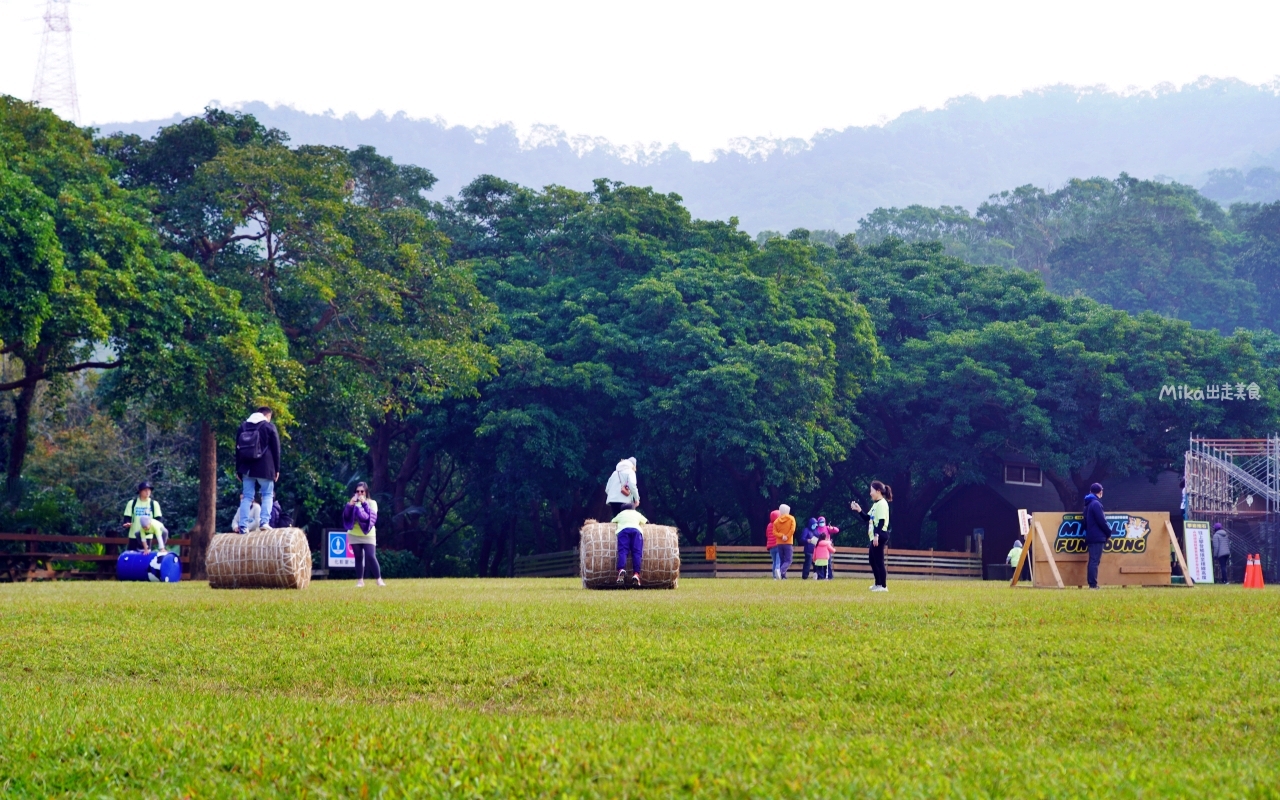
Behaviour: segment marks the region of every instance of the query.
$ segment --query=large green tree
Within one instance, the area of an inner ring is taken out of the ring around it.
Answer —
[[[646,511],[710,542],[722,526],[729,538],[762,540],[768,509],[788,493],[816,484],[854,446],[856,430],[849,420],[853,402],[879,357],[865,310],[821,273],[806,244],[776,239],[761,250],[733,223],[693,221],[678,197],[600,180],[587,194],[552,186],[540,193],[486,176],[466,188],[445,216],[458,256],[476,259],[482,287],[499,306],[504,325],[491,339],[502,363],[499,375],[481,393],[479,426],[491,496],[522,500],[492,513],[552,531],[556,546],[572,546],[583,517],[605,514],[603,485],[619,456],[639,457]],[[495,541],[488,552],[500,553],[506,545]]]
[[[491,309],[477,291],[468,266],[449,260],[446,240],[427,217],[424,194],[436,181],[426,169],[397,165],[369,148],[289,147],[283,133],[263,128],[250,116],[212,110],[161,131],[151,140],[123,136],[102,143],[126,183],[150,191],[170,247],[199,261],[209,279],[242,293],[245,307],[259,325],[283,343],[299,387],[290,410],[299,423],[290,430],[294,489],[310,492],[304,503],[314,511],[325,502],[335,469],[367,450],[375,493],[391,492],[391,456],[414,448],[412,418],[446,397],[466,394],[493,371],[492,357],[476,336],[488,326]],[[397,513],[405,509],[402,494],[391,503]],[[417,469],[416,455],[400,471]]]
[[[0,96],[0,256],[4,262],[0,287],[0,340],[4,352],[20,361],[22,376],[0,385],[0,390],[17,392],[7,471],[9,490],[16,491],[25,458],[31,405],[40,385],[86,369],[117,370],[117,381],[146,389],[129,397],[141,401],[150,396],[155,415],[176,419],[179,408],[189,414],[184,418],[212,425],[211,387],[190,369],[193,364],[216,358],[218,373],[234,375],[238,365],[260,358],[255,333],[240,311],[234,294],[212,285],[187,258],[163,249],[144,198],[115,184],[106,160],[95,154],[90,134],[38,107]]]

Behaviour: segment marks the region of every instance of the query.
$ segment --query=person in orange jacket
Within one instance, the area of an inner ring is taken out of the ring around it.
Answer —
[[[777,554],[775,562],[777,566],[775,577],[786,580],[788,568],[792,565],[794,536],[796,531],[796,520],[790,513],[790,507],[785,504],[781,504],[778,509],[778,515],[773,524],[773,529],[776,542],[775,553]]]

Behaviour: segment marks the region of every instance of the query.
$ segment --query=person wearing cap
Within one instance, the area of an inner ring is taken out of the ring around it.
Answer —
[[[778,508],[779,516],[773,523],[773,531],[776,543],[775,550],[778,567],[778,579],[786,579],[787,573],[793,561],[793,544],[796,531],[796,520],[790,513],[790,506],[782,503]]]
[[[1100,483],[1093,483],[1084,501],[1084,514],[1085,540],[1088,550],[1087,583],[1090,589],[1098,589],[1097,576],[1104,547],[1111,537],[1112,532],[1106,518],[1102,504],[1103,488]]]
[[[162,511],[158,502],[152,496],[153,488],[149,482],[143,481],[137,486],[137,496],[126,504],[123,514],[125,518],[123,526],[128,529],[128,540],[127,549],[148,552],[154,549],[164,553],[167,531],[161,520]],[[154,540],[156,547],[150,546]]]
[[[620,460],[617,464],[606,485],[606,501],[615,514],[626,509],[637,509],[640,503],[637,474],[637,461],[634,456]]]
[[[1213,555],[1219,565],[1219,573],[1222,583],[1230,583],[1230,560],[1231,556],[1229,538],[1221,523],[1214,523],[1211,540]]]

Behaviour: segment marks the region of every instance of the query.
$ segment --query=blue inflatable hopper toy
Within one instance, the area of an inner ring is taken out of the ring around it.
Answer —
[[[117,579],[121,581],[142,581],[172,583],[180,582],[181,577],[181,565],[177,556],[172,553],[161,554],[156,552],[144,553],[140,551],[127,551],[120,554],[117,563]]]

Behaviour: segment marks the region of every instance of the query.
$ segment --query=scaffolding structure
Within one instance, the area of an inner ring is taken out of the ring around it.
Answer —
[[[1198,438],[1192,435],[1184,464],[1185,519],[1221,523],[1231,541],[1231,581],[1238,581],[1242,576],[1246,554],[1261,553],[1264,573],[1269,581],[1280,567],[1280,436],[1272,435],[1264,439],[1224,439]]]

